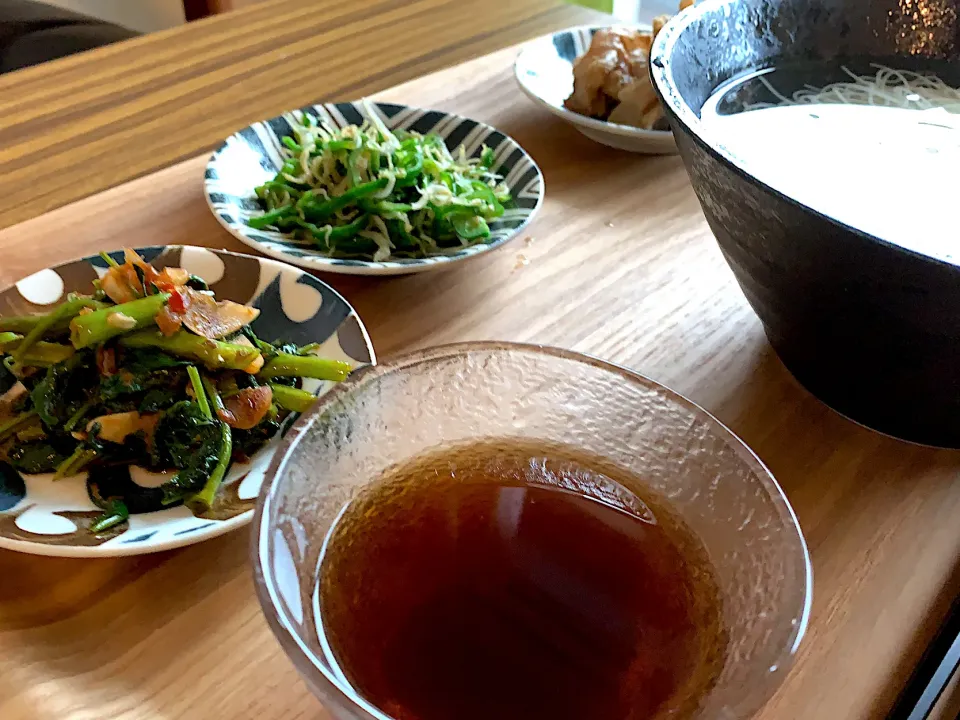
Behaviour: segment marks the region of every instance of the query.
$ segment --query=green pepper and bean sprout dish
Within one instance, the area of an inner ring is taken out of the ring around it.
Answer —
[[[0,317],[0,459],[24,474],[53,473],[54,481],[87,473],[87,494],[103,512],[89,527],[96,534],[125,521],[130,513],[153,511],[183,503],[198,515],[210,512],[231,463],[247,460],[275,436],[289,415],[307,410],[316,398],[302,387],[304,377],[338,382],[350,374],[350,364],[317,356],[317,345],[298,347],[270,337],[271,343],[258,337],[250,327],[260,310],[215,297],[203,280],[179,268],[155,269],[134,252],[127,249],[123,265],[104,254],[109,267],[87,295],[73,294],[46,314]],[[157,487],[144,487],[131,481],[130,470],[133,465],[162,474]]]
[[[304,112],[292,126],[293,134],[282,137],[284,165],[273,179],[256,188],[256,195],[264,212],[246,220],[253,229],[276,229],[301,243],[305,242],[332,257],[382,261],[394,258],[419,258],[452,253],[490,238],[490,223],[502,216],[511,199],[509,188],[492,169],[496,154],[485,145],[477,157],[468,157],[462,145],[451,153],[440,135],[388,129],[377,113],[367,106],[367,121],[334,130]]]

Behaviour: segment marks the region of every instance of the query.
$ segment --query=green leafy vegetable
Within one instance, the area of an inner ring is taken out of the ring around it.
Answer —
[[[232,452],[232,432],[230,426],[224,422],[219,422],[219,442],[216,446],[218,461],[202,486],[199,490],[185,498],[185,504],[198,514],[208,511],[212,507],[215,495],[224,479],[231,460]]]
[[[156,317],[171,295],[163,293],[138,299],[119,305],[104,308],[85,315],[76,316],[70,324],[72,344],[78,349],[105,342],[114,337],[153,325]]]
[[[266,420],[251,430],[233,430],[232,435],[233,446],[232,453],[237,457],[250,458],[270,441],[280,430],[280,423],[275,420]]]
[[[191,401],[180,401],[165,413],[157,426],[154,437],[154,452],[155,466],[179,469],[175,478],[168,483],[173,488],[192,493],[202,487],[218,464],[220,451],[220,423],[207,416],[198,403]]]
[[[270,383],[273,393],[273,400],[279,406],[287,410],[294,412],[304,412],[310,408],[317,399],[315,395],[306,391],[282,385],[278,385],[274,383]]]
[[[97,375],[92,365],[92,357],[90,353],[76,354],[65,362],[47,368],[44,378],[31,391],[31,400],[33,408],[48,427],[55,427],[69,420],[88,399],[88,389],[94,384],[93,379]]]
[[[265,364],[259,376],[265,379],[293,376],[335,381],[341,381],[347,377],[353,368],[348,363],[314,356],[303,356],[278,353]]]
[[[201,362],[211,369],[224,369],[243,370],[253,363],[260,354],[255,348],[213,340],[197,336],[182,330],[171,336],[166,336],[155,330],[143,330],[120,338],[119,343],[125,347],[136,348],[154,348],[176,356]]]
[[[138,407],[139,413],[156,413],[174,404],[182,394],[180,390],[159,388],[157,389],[149,390],[144,396]]]
[[[14,360],[21,363],[29,349],[42,337],[44,333],[58,322],[74,318],[78,315],[80,311],[94,304],[93,299],[71,297],[34,326],[12,352]]]
[[[202,291],[208,291],[209,287],[205,280],[195,275],[190,275],[185,286],[193,290]]]
[[[89,528],[90,532],[95,534],[103,532],[125,522],[129,517],[129,511],[125,503],[120,500],[113,500],[103,514],[93,521]]]
[[[181,501],[198,515],[210,510],[233,462],[245,462],[279,432],[283,420],[311,404],[314,396],[298,389],[304,378],[341,379],[351,370],[347,364],[316,357],[317,344],[301,347],[278,340],[272,343],[262,341],[245,325],[227,342],[201,336],[219,305],[195,293],[210,293],[205,281],[176,268],[157,270],[130,251],[125,251],[123,264],[106,255],[107,266],[90,297],[74,295],[48,313],[0,319],[0,395],[8,395],[0,425],[0,466],[13,474],[53,473],[54,479],[72,482],[85,473],[89,498],[104,512],[89,525],[92,532],[102,533],[125,523],[130,514],[157,511]],[[340,217],[343,202],[305,192],[308,188],[284,181],[292,206],[302,202],[313,219]],[[398,212],[402,209],[374,196],[389,180],[365,179],[346,200],[366,199],[382,211]],[[130,478],[133,465],[170,473],[173,478],[157,487],[143,487]],[[353,172],[359,177],[369,170],[364,161],[390,166],[385,155],[357,153],[359,146],[353,142],[344,155],[355,152]],[[329,240],[346,241],[362,229],[356,221],[321,233]]]
[[[92,448],[80,444],[75,451],[56,468],[54,479],[60,479],[78,474],[97,458],[98,452]]]
[[[106,511],[111,511],[115,502],[122,502],[129,512],[136,514],[161,510],[166,507],[164,489],[154,487],[144,487],[132,481],[129,466],[116,464],[97,466],[90,471],[87,480],[87,492],[94,505]]]
[[[3,395],[9,391],[18,381],[17,377],[11,372],[0,362],[0,395]]]
[[[34,341],[25,352],[20,353],[23,337],[12,333],[1,333],[0,338],[0,354],[10,353],[14,360],[19,356],[19,363],[23,366],[48,367],[66,360],[74,354],[74,348],[69,345],[65,345],[43,341]]]
[[[35,420],[38,416],[37,412],[30,410],[22,413],[0,423],[0,441],[4,441]]]
[[[34,474],[54,472],[60,464],[64,462],[74,449],[72,447],[65,452],[48,441],[33,441],[33,442],[18,444],[8,455],[8,462],[19,471],[28,474]]]

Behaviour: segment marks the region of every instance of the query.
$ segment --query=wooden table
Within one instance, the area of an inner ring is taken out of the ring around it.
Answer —
[[[841,720],[884,717],[960,585],[959,453],[917,447],[872,433],[834,414],[798,386],[776,358],[717,249],[679,159],[639,157],[601,148],[523,99],[511,77],[512,48],[383,92],[381,98],[454,110],[491,122],[518,139],[543,166],[548,201],[526,237],[448,272],[382,280],[326,276],[361,312],[380,354],[469,338],[556,344],[608,358],[659,379],[709,409],[748,442],[775,473],[795,506],[812,554],[816,582],[812,620],[795,668],[761,717],[765,720]],[[124,245],[189,243],[241,249],[210,216],[200,191],[204,150],[234,127],[288,107],[323,98],[350,98],[554,28],[588,20],[586,11],[555,7],[545,0],[504,3],[429,0],[340,3],[279,1],[0,79],[0,222],[24,221],[0,232],[0,286],[57,261]],[[326,717],[279,649],[260,614],[247,565],[247,534],[241,532],[189,548],[144,558],[90,562],[37,558],[0,551],[0,719],[49,720],[261,718],[283,720]],[[399,37],[388,52],[376,41]]]

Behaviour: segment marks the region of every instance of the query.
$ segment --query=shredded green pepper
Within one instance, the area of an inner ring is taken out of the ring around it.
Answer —
[[[342,195],[320,202],[316,202],[316,195],[306,192],[297,204],[297,208],[311,221],[323,220],[357,200],[369,196],[386,187],[388,183],[388,178],[382,178],[377,180],[356,185]]]
[[[296,209],[294,205],[285,205],[268,212],[263,215],[248,219],[248,225],[255,229],[264,229],[272,225],[276,225],[277,221],[291,216],[295,213]]]
[[[456,233],[461,237],[469,240],[489,237],[490,233],[489,227],[482,217],[461,213],[455,213],[450,216],[450,221]]]
[[[309,240],[330,256],[380,261],[393,257],[423,257],[485,240],[491,236],[490,223],[501,217],[512,197],[501,176],[494,172],[496,153],[484,146],[468,158],[462,148],[451,151],[439,135],[388,129],[372,107],[367,106],[367,120],[361,125],[335,129],[321,125],[313,116],[303,115],[290,136],[281,139],[285,163],[276,177],[256,188],[256,196],[263,210],[246,220],[255,229],[273,228],[298,241]]]

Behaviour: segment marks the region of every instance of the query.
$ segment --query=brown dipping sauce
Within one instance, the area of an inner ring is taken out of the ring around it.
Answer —
[[[726,643],[719,590],[703,545],[661,499],[645,491],[642,498],[630,490],[644,487],[636,477],[569,449],[507,440],[449,448],[399,467],[351,504],[332,531],[321,567],[320,600],[324,630],[339,665],[359,694],[396,720],[646,720],[689,717],[712,686],[721,668]]]

